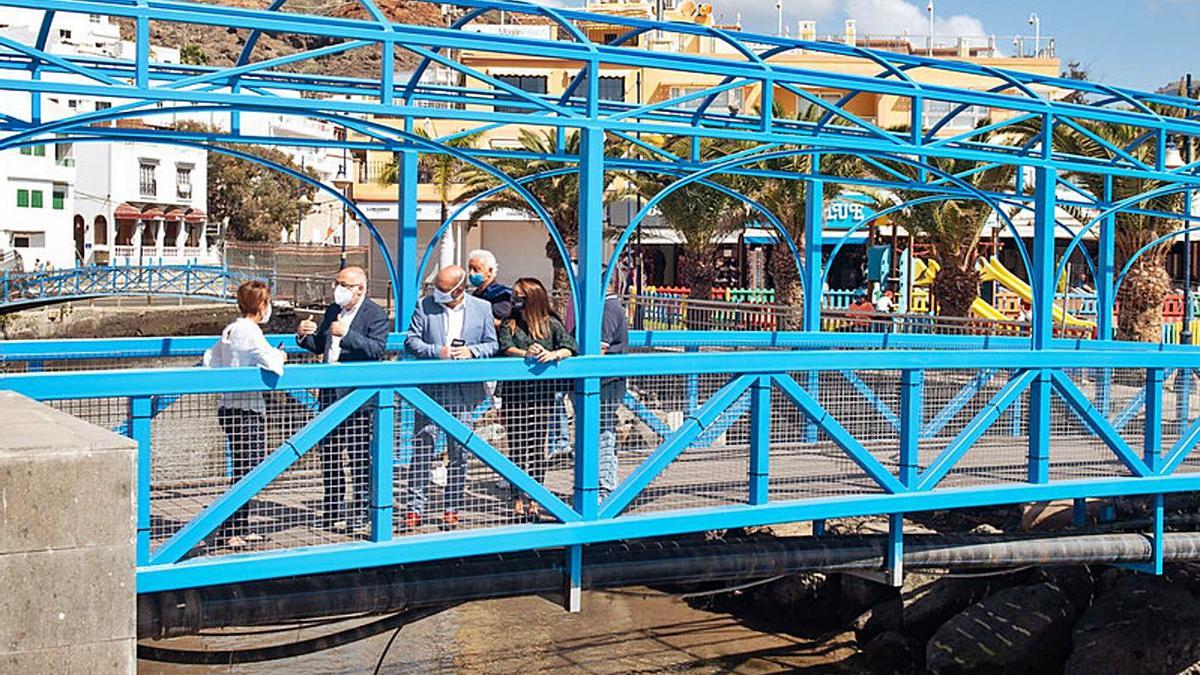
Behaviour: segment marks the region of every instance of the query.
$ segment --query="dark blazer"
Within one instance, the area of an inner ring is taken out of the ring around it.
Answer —
[[[386,311],[368,298],[363,298],[362,303],[347,332],[340,341],[341,353],[339,362],[381,361],[386,352],[387,340],[391,324]],[[297,343],[300,347],[318,355],[324,355],[330,337],[329,328],[337,320],[342,308],[332,303],[326,310],[316,332],[308,336],[297,336]],[[348,394],[351,388],[340,388],[333,390],[321,390],[321,399],[324,404]]]

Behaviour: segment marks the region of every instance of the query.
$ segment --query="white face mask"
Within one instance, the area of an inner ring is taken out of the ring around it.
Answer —
[[[272,314],[272,305],[268,303],[265,309],[262,314],[262,319],[261,317],[260,323],[264,324],[269,322],[271,318]]]
[[[444,291],[435,287],[433,291],[433,295],[435,302],[444,306],[452,304],[455,302],[454,292],[460,288],[463,284],[463,280],[459,280],[461,281],[448,291]]]
[[[337,285],[334,290],[334,302],[339,306],[344,307],[354,301],[354,291],[351,289],[341,285]]]

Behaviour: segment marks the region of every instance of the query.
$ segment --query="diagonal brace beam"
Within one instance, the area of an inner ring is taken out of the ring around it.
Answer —
[[[937,485],[971,447],[1001,416],[1019,397],[1027,388],[1035,375],[1035,371],[1023,371],[1009,380],[942,451],[918,477],[915,490],[931,490]]]
[[[757,379],[756,375],[745,374],[730,380],[689,416],[685,422],[613,491],[601,506],[599,515],[601,519],[615,517],[624,509],[676,458],[721,417],[722,413],[739,398]]]
[[[1053,387],[1067,403],[1077,411],[1093,432],[1104,441],[1128,469],[1138,477],[1150,476],[1154,473],[1121,436],[1117,430],[1101,412],[1093,406],[1091,402],[1065,374],[1060,371],[1052,371],[1051,375]]]
[[[869,453],[861,443],[789,375],[775,375],[774,379],[783,393],[823,431],[871,478],[889,493],[898,493],[907,491],[906,487]]]
[[[376,393],[375,389],[360,389],[351,392],[328,407],[276,449],[244,477],[236,482],[220,497],[201,511],[198,515],[159,547],[151,557],[150,564],[168,564],[177,562],[190,550],[259,492],[284,472]]]
[[[523,471],[514,463],[486,441],[475,434],[471,428],[449,412],[440,404],[419,388],[409,386],[396,389],[401,397],[426,416],[452,439],[457,442],[515,487],[526,493],[562,522],[574,522],[580,520],[580,516],[553,493]]]

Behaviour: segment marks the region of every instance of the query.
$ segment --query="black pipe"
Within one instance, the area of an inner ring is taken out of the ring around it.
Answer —
[[[545,550],[286,578],[138,595],[138,638],[175,637],[218,627],[277,625],[325,617],[382,614],[491,598],[561,593],[564,582],[564,553],[560,550]],[[584,588],[597,589],[647,584],[674,584],[755,579],[812,570],[839,571],[883,569],[886,537],[759,537],[707,540],[621,542],[587,547],[584,557]],[[987,568],[1019,565],[1147,562],[1153,555],[1150,538],[1133,532],[1063,536],[963,535],[911,535],[905,539],[904,566],[908,568]],[[1200,560],[1200,533],[1175,532],[1164,535],[1164,558],[1169,561]]]

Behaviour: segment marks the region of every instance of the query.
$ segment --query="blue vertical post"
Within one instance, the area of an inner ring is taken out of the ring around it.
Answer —
[[[816,178],[820,171],[820,154],[813,154],[810,171],[814,177],[805,180],[806,189],[804,247],[804,299],[803,330],[807,332],[819,332],[821,328],[821,314],[823,290],[823,269],[824,181]],[[811,396],[818,398],[819,375],[816,371],[808,373],[806,389]],[[817,443],[818,433],[817,425],[810,420],[806,426],[805,437],[807,443]]]
[[[418,181],[417,170],[419,154],[416,150],[409,148],[394,153],[397,166],[398,194],[397,198],[398,216],[398,244],[394,268],[399,288],[392,289],[396,308],[394,328],[397,332],[407,330],[414,309],[419,299],[419,275],[421,271],[417,269],[419,259],[418,242]]]
[[[1162,450],[1163,438],[1162,422],[1163,412],[1163,386],[1165,375],[1163,369],[1151,368],[1146,371],[1145,383],[1144,408],[1143,459],[1152,472],[1157,473],[1161,470],[1163,462]],[[1151,560],[1146,570],[1160,576],[1163,571],[1164,501],[1164,494],[1154,494],[1152,505],[1152,545]]]
[[[601,354],[601,323],[606,292],[602,285],[602,272],[604,261],[604,192],[605,180],[604,131],[599,128],[580,129],[580,149],[578,271],[578,287],[575,299],[578,311],[577,336],[582,356],[597,356]],[[584,520],[594,519],[598,516],[599,460],[598,431],[600,424],[600,379],[592,377],[577,381],[575,397],[575,440],[574,507]],[[582,546],[568,546],[567,607],[569,611],[579,611],[581,603],[582,565]],[[598,100],[598,68],[593,61],[589,66],[589,106],[594,108]]]
[[[699,375],[695,373],[688,373],[686,376],[685,393],[685,408],[684,415],[685,419],[690,417],[695,413],[699,406]],[[684,351],[692,353],[698,352],[699,348],[695,346],[687,346]]]
[[[1150,564],[1150,571],[1156,575],[1162,575],[1164,566],[1164,535],[1165,507],[1163,494],[1154,494],[1152,506],[1153,509],[1152,520],[1153,533],[1152,538],[1152,556]]]
[[[148,77],[150,53],[149,44],[149,18],[145,16],[139,16],[135,21],[135,53],[136,57],[135,70],[135,86],[141,89],[146,89],[149,85]]]
[[[769,500],[769,456],[771,427],[770,423],[771,407],[771,377],[765,375],[758,378],[754,383],[751,390],[750,411],[751,426],[750,437],[749,494],[749,503],[753,505],[766,504]]]
[[[886,572],[886,580],[889,586],[898,587],[903,586],[903,513],[894,513],[888,515],[888,540],[885,558]]]
[[[909,369],[901,372],[901,400],[898,479],[908,489],[916,483],[919,469],[919,445],[923,406],[923,371]],[[897,587],[903,584],[903,513],[889,514],[888,543],[885,558],[887,581],[890,585]]]
[[[371,441],[370,490],[370,540],[378,542],[391,540],[393,532],[394,502],[393,488],[394,480],[395,409],[395,392],[391,389],[380,389],[376,397]]]
[[[1096,306],[1097,324],[1097,340],[1112,340],[1114,332],[1113,319],[1113,309],[1115,302],[1115,240],[1116,214],[1111,212],[1099,221],[1098,264],[1096,284],[1097,296]],[[1098,409],[1106,416],[1110,413],[1111,399],[1111,369],[1102,369],[1096,379]],[[1113,181],[1111,176],[1104,176],[1103,208],[1107,209],[1111,204],[1113,197]]]
[[[904,370],[901,374],[901,398],[899,464],[899,481],[908,488],[915,484],[919,468],[919,440],[922,424],[924,372],[919,370]]]
[[[137,565],[147,564],[150,558],[151,488],[151,441],[152,399],[148,397],[131,397],[129,401],[129,435],[137,445],[136,535],[135,561]]]
[[[1052,314],[1055,286],[1055,241],[1056,175],[1054,169],[1045,167],[1035,167],[1034,204],[1035,226],[1031,276],[1033,294],[1031,347],[1035,350],[1049,349],[1052,344],[1053,321]],[[1028,481],[1035,483],[1048,482],[1050,431],[1051,382],[1049,370],[1039,370],[1030,386],[1028,456]]]
[[[1162,464],[1163,422],[1163,386],[1165,374],[1163,369],[1151,368],[1146,371],[1144,390],[1144,419],[1143,449],[1144,461],[1153,472],[1158,472]]]

